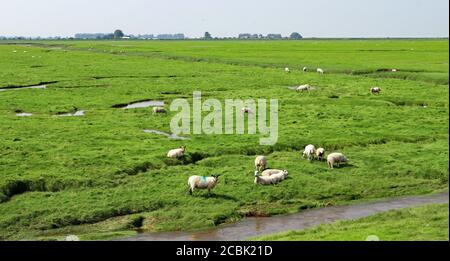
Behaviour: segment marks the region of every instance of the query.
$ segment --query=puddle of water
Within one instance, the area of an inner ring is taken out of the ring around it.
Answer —
[[[24,87],[8,88],[4,88],[0,89],[0,93],[2,91],[12,90],[27,89],[45,89],[48,87],[45,85],[38,85],[36,86],[30,86]]]
[[[170,139],[181,140],[189,140],[189,138],[179,136],[175,134],[171,134],[164,132],[156,130],[145,129],[144,132],[147,133],[162,135],[163,135]]]
[[[165,105],[164,101],[144,101],[142,102],[138,102],[129,104],[126,106],[122,108],[126,109],[141,108],[152,107],[159,106],[163,106]]]
[[[79,110],[79,111],[74,112],[76,113],[69,113],[58,115],[56,116],[65,117],[72,117],[83,116],[85,115],[85,111],[83,110]]]
[[[208,241],[232,241],[245,240],[251,237],[259,236],[292,230],[300,230],[311,227],[340,220],[356,219],[382,212],[427,204],[444,203],[449,203],[449,192],[444,193],[424,196],[406,197],[402,197],[372,202],[361,203],[354,205],[334,206],[308,210],[303,211],[299,213],[289,215],[268,217],[254,217],[248,218],[233,224],[220,226],[211,230],[195,232],[170,232],[142,233],[132,237],[120,239],[118,240],[135,241],[191,241],[195,240]]]
[[[17,113],[16,116],[23,117],[28,117],[34,115],[31,113]]]

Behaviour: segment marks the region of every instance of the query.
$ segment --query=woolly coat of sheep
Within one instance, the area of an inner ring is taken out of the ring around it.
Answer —
[[[318,148],[316,151],[316,156],[319,161],[322,161],[325,153],[325,149],[323,148]]]
[[[275,174],[277,174],[286,170],[274,169],[267,169],[263,171],[262,170],[261,176],[271,176]]]
[[[333,169],[334,164],[337,164],[338,168],[340,164],[348,161],[347,157],[345,156],[341,153],[332,153],[328,155],[327,160],[328,167],[331,169]]]
[[[195,176],[190,176],[188,180],[189,192],[191,195],[194,191],[194,189],[208,189],[208,194],[210,194],[210,191],[216,186],[218,179],[218,177],[209,177],[201,176],[193,175]]]
[[[314,155],[316,150],[314,145],[310,144],[311,145],[307,145],[304,150],[302,155],[305,159],[305,156],[308,160],[312,160],[312,158]]]
[[[370,92],[373,94],[379,94],[381,92],[381,88],[377,87],[372,87],[371,89],[370,87]]]
[[[257,156],[255,160],[255,164],[256,170],[261,171],[265,170],[267,166],[267,160],[265,156]]]
[[[166,113],[166,109],[163,107],[153,107],[152,111],[154,112],[152,113]]]
[[[310,89],[310,85],[306,84],[307,85],[301,85],[295,90],[298,91],[309,91]]]
[[[184,156],[185,151],[185,147],[181,146],[183,147],[175,149],[170,150],[167,154],[167,157],[172,158],[180,158]]]
[[[255,178],[254,182],[255,184],[268,185],[275,184],[283,180],[288,176],[288,171],[286,170],[281,171],[283,172],[279,172],[270,176],[260,176],[257,170],[255,173]]]

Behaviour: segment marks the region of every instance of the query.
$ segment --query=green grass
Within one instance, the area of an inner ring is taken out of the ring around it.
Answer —
[[[27,85],[57,81],[42,89],[13,90],[0,92],[0,234],[2,240],[27,239],[59,239],[68,234],[76,234],[85,239],[100,239],[132,234],[138,229],[148,231],[187,230],[202,229],[237,220],[253,214],[281,214],[332,204],[345,204],[357,200],[429,193],[448,189],[448,50],[448,40],[418,40],[412,41],[278,41],[261,42],[201,41],[76,41],[34,42],[30,45],[0,44],[0,87]],[[259,135],[187,135],[192,139],[187,141],[170,140],[163,136],[145,133],[142,129],[154,129],[170,132],[170,121],[174,111],[165,116],[152,114],[150,109],[121,110],[112,106],[145,99],[160,99],[169,104],[174,99],[184,97],[191,99],[194,90],[201,90],[204,99],[257,98],[275,98],[279,100],[279,139],[275,146],[259,146]],[[329,151],[340,150],[350,158],[350,164],[346,167],[329,171],[324,163],[300,160],[301,148],[310,143],[323,146]],[[254,157],[257,153],[267,155],[271,167],[289,169],[290,178],[276,186],[269,187],[253,185]],[[187,195],[187,178],[191,175],[206,175],[222,174],[220,182],[214,190],[215,196],[207,198],[204,191],[198,191],[194,197]],[[348,72],[359,70],[367,71],[392,67],[407,70],[412,77],[401,78],[377,77]],[[165,159],[167,150],[187,145],[188,158],[181,162]],[[300,72],[302,65],[319,66],[336,73],[321,75]],[[307,83],[319,88],[309,93],[297,93],[287,87]],[[60,112],[72,112],[78,109],[86,110],[85,117],[55,117]],[[378,85],[384,90],[380,96],[369,95],[368,88]],[[16,117],[16,111],[33,113],[33,117]],[[294,71],[287,75],[283,70],[286,64]],[[359,51],[363,49],[380,49],[385,51]],[[424,81],[424,74],[432,80]]]
[[[260,241],[364,241],[370,236],[376,235],[382,241],[449,241],[449,235],[448,227],[449,223],[449,204],[434,204],[417,207],[390,211],[355,220],[335,222],[300,231],[293,231],[253,238],[251,240]]]

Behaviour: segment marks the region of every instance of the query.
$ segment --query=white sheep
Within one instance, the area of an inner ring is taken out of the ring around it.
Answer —
[[[241,112],[249,114],[253,113],[251,109],[247,107],[243,107],[241,110]]]
[[[302,92],[305,91],[309,91],[310,89],[310,85],[306,84],[307,85],[301,85],[298,87],[297,87],[296,91]]]
[[[287,170],[283,170],[283,171],[273,174],[269,176],[261,176],[258,171],[255,171],[255,178],[254,182],[255,184],[268,185],[275,184],[283,180],[288,177],[288,172]]]
[[[372,87],[371,89],[370,87],[370,92],[373,94],[379,94],[381,92],[381,88],[379,87]]]
[[[290,73],[290,69],[287,67],[286,66],[285,71],[286,73]]]
[[[166,113],[166,109],[163,107],[153,107],[152,109],[153,113]]]
[[[390,70],[393,72],[397,72],[398,70],[394,68],[395,69]]]
[[[191,196],[195,188],[200,189],[208,189],[208,196],[210,195],[211,191],[216,185],[218,181],[218,179],[220,175],[213,175],[210,177],[201,176],[193,175],[195,176],[190,176],[188,180],[189,192]]]
[[[312,160],[315,154],[316,149],[314,145],[310,144],[306,146],[302,154],[303,159],[304,158],[306,158],[310,161]]]
[[[255,166],[257,171],[262,171],[266,169],[267,165],[267,160],[265,156],[257,156],[255,160]]]
[[[303,67],[302,71],[303,69],[303,72],[307,72],[308,68],[307,67]]]
[[[167,154],[167,157],[172,158],[178,158],[176,159],[183,157],[185,152],[186,147],[185,146],[181,146],[180,148],[170,150]]]
[[[284,171],[285,170],[275,169],[266,169],[261,172],[261,176],[271,176],[275,174],[277,174]]]
[[[332,153],[328,155],[327,160],[327,164],[330,169],[333,169],[334,164],[337,164],[338,168],[340,164],[348,161],[347,157],[345,156],[341,153]]]
[[[317,73],[322,74],[324,74],[324,70],[320,68],[317,68]]]
[[[318,148],[316,151],[316,158],[320,161],[322,161],[325,154],[325,149],[323,148]]]

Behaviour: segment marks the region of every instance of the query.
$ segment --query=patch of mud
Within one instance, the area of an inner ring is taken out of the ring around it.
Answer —
[[[171,134],[161,131],[149,129],[145,129],[144,132],[147,133],[156,134],[165,136],[170,139],[179,140],[190,140],[190,139],[186,137],[182,137],[172,133],[173,134]]]

